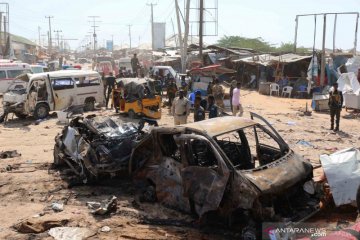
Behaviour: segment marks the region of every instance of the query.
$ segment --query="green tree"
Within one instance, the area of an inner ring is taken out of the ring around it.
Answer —
[[[282,44],[278,47],[273,46],[275,45],[269,43],[265,41],[260,37],[256,38],[247,38],[239,36],[225,36],[220,39],[219,39],[217,44],[220,46],[225,47],[232,48],[230,47],[246,48],[250,48],[256,51],[263,52],[270,52],[289,53],[294,51],[294,44],[290,42],[284,43],[280,43]],[[297,53],[309,53],[309,50],[303,47],[297,47]]]
[[[265,41],[261,38],[247,38],[239,36],[225,36],[218,40],[218,45],[222,46],[223,47],[232,47],[245,48],[249,48],[253,49],[257,51],[266,52],[270,52],[274,50],[275,49],[272,45]]]

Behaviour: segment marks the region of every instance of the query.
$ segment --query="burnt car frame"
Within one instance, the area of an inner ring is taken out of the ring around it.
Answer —
[[[87,117],[77,117],[72,120],[69,125],[64,127],[61,133],[55,137],[54,154],[54,166],[68,165],[79,178],[85,183],[96,181],[100,176],[107,175],[128,174],[128,165],[132,150],[147,133],[143,129],[146,123],[157,126],[157,122],[153,120],[144,118],[139,121],[139,123],[116,121],[108,117],[98,117],[91,115]]]
[[[258,230],[260,224],[267,221],[290,222],[301,222],[311,216],[319,210],[319,200],[314,191],[304,188],[304,184],[312,186],[313,169],[312,165],[294,152],[270,124],[258,114],[251,113],[252,120],[238,117],[228,117],[216,118],[174,127],[161,127],[153,129],[151,133],[143,138],[139,144],[133,149],[129,165],[129,170],[136,182],[143,187],[145,192],[151,189],[156,200],[168,206],[202,217],[214,213],[220,218],[227,219],[229,224],[239,224],[245,227],[250,225]]]

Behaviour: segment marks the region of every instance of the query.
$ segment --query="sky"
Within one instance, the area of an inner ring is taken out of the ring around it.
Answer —
[[[84,44],[86,37],[92,30],[89,16],[99,16],[97,26],[98,41],[100,46],[105,44],[106,40],[114,39],[114,45],[129,44],[129,25],[131,25],[132,47],[145,43],[151,43],[150,6],[146,5],[154,2],[154,22],[166,22],[166,35],[172,35],[177,29],[174,0],[43,0],[8,0],[10,16],[10,32],[38,42],[38,30],[39,26],[41,35],[46,35],[49,28],[47,16],[54,16],[51,20],[53,38],[57,36],[54,30],[62,30],[60,34],[66,39],[78,39],[69,42],[73,50]],[[218,27],[217,36],[206,36],[203,41],[208,44],[212,44],[225,35],[229,36],[236,35],[252,38],[260,37],[272,44],[278,45],[282,43],[293,42],[295,30],[295,15],[300,14],[331,12],[345,12],[358,11],[360,7],[360,0],[303,0],[299,1],[287,0],[218,0]],[[343,49],[349,49],[353,47],[354,43],[356,17],[352,15],[337,16],[336,39],[336,48]],[[298,46],[312,47],[314,39],[314,17],[301,17],[299,21],[298,36]],[[333,48],[333,41],[334,15],[327,16],[326,47]],[[316,20],[316,48],[321,48],[323,21],[323,17],[319,16]],[[208,10],[205,18],[213,21],[215,14],[213,10]],[[214,27],[209,24],[206,28],[207,33],[215,34]],[[212,7],[215,0],[204,0],[207,7]],[[196,20],[197,16],[196,9],[191,11],[191,19]],[[197,8],[198,0],[190,0],[192,8]],[[180,8],[184,8],[184,0],[179,0]],[[195,22],[192,28],[194,33],[198,31]],[[40,36],[40,41],[47,41],[45,36]]]

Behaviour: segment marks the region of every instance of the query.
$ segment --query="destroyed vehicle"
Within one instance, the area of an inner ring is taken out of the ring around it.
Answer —
[[[90,181],[94,181],[99,177],[103,175],[115,175],[119,173],[128,173],[128,163],[133,147],[147,134],[143,129],[145,121],[153,125],[157,125],[156,121],[149,120],[145,119],[141,120],[139,124],[132,123],[116,122],[110,118],[104,118],[92,116],[86,118],[82,117],[75,118],[70,122],[69,126],[65,126],[61,134],[56,135],[54,150],[54,166],[68,165],[79,178],[85,183]]]
[[[3,99],[3,108],[5,114],[14,113],[17,117],[22,118],[32,115],[37,119],[42,119],[47,117],[50,111],[59,111],[67,108],[71,106],[76,106],[83,105],[85,110],[91,111],[94,110],[95,103],[104,104],[103,85],[100,75],[96,72],[92,71],[72,70],[67,71],[58,71],[35,74],[26,74],[21,76],[21,80],[26,82],[25,88],[11,90],[4,94]]]
[[[154,128],[151,133],[142,140],[133,151],[130,161],[130,170],[137,185],[143,189],[141,197],[145,200],[152,201],[156,200],[170,207],[179,209],[183,211],[196,214],[200,217],[214,213],[233,224],[237,223],[244,227],[255,223],[254,229],[259,229],[261,222],[269,221],[286,222],[298,222],[306,219],[319,210],[319,200],[314,191],[312,165],[294,152],[270,124],[257,114],[251,113],[252,120],[248,119],[230,116],[206,120],[174,127],[164,127]]]

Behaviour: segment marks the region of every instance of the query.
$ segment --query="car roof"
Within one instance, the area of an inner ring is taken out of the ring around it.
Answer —
[[[197,122],[185,124],[186,125],[181,125],[184,127],[194,129],[205,132],[211,137],[215,137],[223,134],[245,128],[250,126],[254,126],[258,123],[254,121],[246,118],[241,117],[225,116],[226,117],[221,117],[209,119]]]
[[[55,71],[42,73],[34,74],[31,75],[31,79],[42,77],[49,75],[51,77],[80,77],[82,76],[95,74],[98,75],[99,73],[95,71],[79,70],[58,70],[60,71]]]

